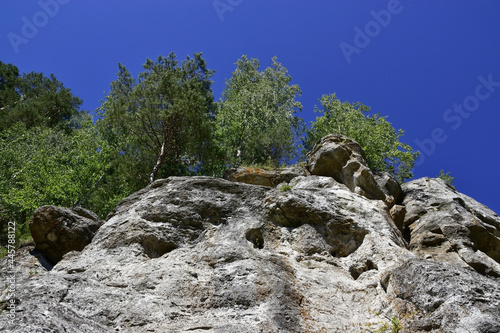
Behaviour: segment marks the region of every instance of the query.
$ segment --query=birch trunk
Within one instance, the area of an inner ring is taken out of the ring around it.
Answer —
[[[149,177],[149,184],[151,184],[154,180],[155,179],[157,174],[164,159],[165,155],[165,142],[167,141],[163,141],[161,148],[160,153],[158,157],[157,161]]]

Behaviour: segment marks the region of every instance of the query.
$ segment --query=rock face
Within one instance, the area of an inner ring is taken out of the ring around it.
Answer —
[[[207,177],[172,177],[158,181],[120,202],[83,251],[68,252],[49,272],[35,262],[27,249],[17,251],[17,287],[14,295],[1,292],[4,304],[13,299],[16,305],[15,321],[2,320],[9,312],[0,313],[0,331],[11,332],[378,332],[500,332],[500,280],[498,276],[500,219],[495,213],[436,179],[419,179],[399,187],[383,174],[373,175],[372,192],[377,188],[384,196],[367,198],[367,188],[359,190],[352,186],[354,177],[341,169],[350,163],[339,162],[342,178],[322,175],[299,175],[289,180],[287,188],[255,185]],[[364,155],[351,142],[343,149],[341,143],[333,148]],[[0,263],[0,276],[5,280],[9,274],[5,258]],[[309,162],[311,173],[317,173],[316,163]],[[389,196],[395,198],[392,207],[387,200]]]
[[[84,247],[90,243],[94,235],[103,222],[98,218],[96,214],[80,207],[74,207],[70,209],[52,206],[44,206],[37,209],[34,213],[29,223],[29,228],[38,251],[39,251],[53,263],[59,262],[65,254],[71,251],[81,251]]]
[[[298,167],[291,167],[273,170],[268,170],[260,168],[244,167],[240,167],[236,168],[230,169],[224,174],[224,179],[226,179],[235,182],[240,182],[248,184],[273,187],[283,183],[287,183],[297,176],[304,176],[307,174],[306,170]]]
[[[388,195],[388,191],[394,191],[393,187],[399,187],[395,179],[388,183],[386,179],[391,178],[387,173],[379,177],[380,185],[377,181],[368,166],[365,159],[365,155],[358,143],[344,136],[332,134],[321,139],[307,156],[307,168],[312,175],[326,176],[334,178],[337,182],[345,184],[350,190],[371,199],[385,200],[392,207],[396,198]],[[400,196],[400,190],[399,189],[396,195]]]
[[[404,223],[406,234],[410,242],[410,249],[424,258],[445,262],[475,270],[484,275],[500,278],[500,220],[494,212],[465,195],[457,192],[454,188],[450,187],[441,179],[422,178],[403,185],[406,196],[404,201],[407,212]]]

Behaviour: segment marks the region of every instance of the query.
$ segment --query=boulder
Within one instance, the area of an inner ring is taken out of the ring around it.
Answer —
[[[225,172],[224,179],[235,182],[239,182],[254,185],[259,185],[263,186],[274,187],[282,183],[289,183],[293,178],[306,175],[306,170],[299,167],[290,167],[278,169],[267,170],[267,169],[251,167],[239,167],[237,168],[232,168]]]
[[[51,206],[42,206],[35,211],[29,222],[29,228],[37,249],[41,253],[54,264],[60,261],[65,254],[71,251],[81,251],[88,245],[103,222],[98,217],[95,213],[80,207],[66,208]]]
[[[374,176],[367,164],[364,152],[358,143],[351,139],[341,135],[331,134],[318,141],[314,147],[307,155],[307,169],[313,175],[326,176],[334,178],[338,182],[344,184],[353,192],[364,196],[369,199],[373,199],[386,201],[389,207],[392,207],[400,197],[400,190],[396,182],[386,174],[382,174],[378,177],[379,181]]]

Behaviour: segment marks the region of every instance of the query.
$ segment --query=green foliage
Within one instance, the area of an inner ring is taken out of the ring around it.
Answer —
[[[0,108],[3,108],[4,106],[11,105],[17,102],[21,98],[16,90],[19,80],[19,71],[17,67],[11,64],[6,64],[0,61]]]
[[[217,167],[210,168],[216,150],[211,141],[211,135],[213,131],[213,94],[211,88],[213,71],[207,69],[205,60],[201,57],[201,53],[195,54],[193,58],[188,56],[180,65],[174,53],[166,57],[159,56],[156,61],[148,59],[144,65],[144,71],[140,73],[138,79],[134,79],[124,65],[119,64],[118,78],[111,83],[111,90],[98,111],[100,118],[97,125],[114,148],[121,166],[116,165],[121,171],[127,181],[135,183],[132,187],[137,189],[151,182],[159,176],[179,175],[202,171],[209,172]]]
[[[280,188],[280,191],[283,192],[291,191],[292,187],[292,186],[286,184],[282,184]]]
[[[95,125],[88,114],[78,111],[82,101],[52,75],[47,77],[40,73],[19,74],[17,66],[0,62],[0,231],[0,245],[5,243],[7,221],[16,221],[16,237],[17,241],[29,238],[27,221],[34,209],[47,204],[62,206],[80,205],[93,211],[103,218],[125,197],[156,179],[176,175],[202,175],[221,176],[227,167],[242,164],[263,166],[268,169],[286,165],[296,157],[302,139],[306,149],[311,149],[317,140],[330,133],[343,134],[357,141],[364,148],[371,169],[390,171],[401,180],[412,177],[411,170],[417,155],[409,146],[399,141],[404,131],[397,131],[379,114],[368,116],[369,108],[359,103],[340,102],[334,95],[321,97],[321,107],[314,110],[322,113],[311,126],[304,139],[305,122],[295,114],[303,107],[296,99],[302,93],[298,85],[292,85],[287,69],[274,58],[266,69],[261,70],[259,61],[244,56],[236,62],[236,68],[227,82],[219,102],[213,103],[212,74],[200,52],[179,62],[172,52],[168,57],[159,56],[155,61],[147,59],[142,72],[135,79],[122,63],[108,95],[97,110],[99,118]],[[451,182],[454,178],[441,171],[440,177]],[[291,186],[283,183],[279,191],[291,191]]]
[[[456,178],[450,175],[450,172],[444,173],[444,170],[442,169],[441,168],[439,176],[437,177],[443,179],[448,185],[453,186],[453,183]]]
[[[68,207],[78,204],[102,214],[107,202],[94,202],[90,206],[86,200],[94,189],[97,182],[107,171],[109,162],[109,150],[103,140],[99,136],[88,115],[82,115],[80,119],[72,124],[76,127],[65,131],[47,127],[37,127],[27,128],[25,124],[19,123],[1,132],[0,133],[0,219],[2,223],[2,237],[5,237],[4,227],[8,221],[15,221],[21,237],[26,236],[29,232],[25,223],[35,209],[43,205],[56,205]]]
[[[391,318],[392,328],[391,332],[393,333],[397,333],[398,332],[403,328],[398,318],[394,316],[394,317]]]
[[[24,123],[27,128],[44,125],[51,126],[55,126],[77,114],[82,101],[77,97],[73,96],[70,90],[64,87],[63,85],[53,74],[47,77],[40,73],[30,73],[20,76],[17,67],[0,62],[0,131],[10,127],[19,122]]]
[[[329,134],[341,134],[353,139],[359,143],[365,152],[368,164],[372,170],[389,172],[402,181],[413,177],[412,170],[418,154],[408,145],[400,141],[400,137],[405,133],[401,130],[395,130],[385,117],[381,117],[380,114],[368,115],[370,108],[358,102],[352,103],[339,101],[335,94],[323,96],[320,100],[321,108],[316,107],[315,111],[323,115],[315,119],[307,133],[304,143],[306,150],[311,150],[319,139]]]
[[[390,319],[390,323],[384,322],[379,322],[378,324],[382,325],[377,329],[372,332],[376,333],[388,333],[388,332],[392,333],[396,333],[400,332],[403,328],[403,326],[398,318],[399,317],[394,316]],[[372,324],[367,324],[368,327],[371,328]],[[380,314],[375,314],[378,315]]]
[[[279,63],[276,58],[272,58],[271,66],[259,72],[260,64],[258,59],[248,59],[246,55],[236,62],[236,68],[230,79],[226,81],[226,86],[218,103],[218,109],[215,119],[217,126],[216,136],[221,150],[227,153],[225,157],[227,165],[271,164],[278,166],[293,159],[296,155],[298,139],[303,130],[303,120],[294,114],[302,108],[302,104],[294,99],[302,93],[298,85],[290,85],[291,78],[286,68]]]

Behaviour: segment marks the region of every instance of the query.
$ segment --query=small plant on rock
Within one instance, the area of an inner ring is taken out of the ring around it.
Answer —
[[[450,173],[451,172],[444,173],[444,170],[442,169],[441,168],[439,176],[437,177],[445,181],[448,185],[453,186],[453,183],[456,178],[451,176]]]
[[[280,191],[283,192],[290,191],[292,188],[292,186],[288,185],[285,183],[283,183],[280,188]]]
[[[377,333],[396,333],[400,332],[403,328],[402,324],[400,322],[399,318],[395,316],[391,317],[393,318],[385,317],[391,322],[380,322],[377,324],[381,325],[378,329],[374,330],[372,330],[372,324],[370,323],[366,325],[369,328],[370,332]],[[375,311],[375,315],[378,316],[381,314]]]

